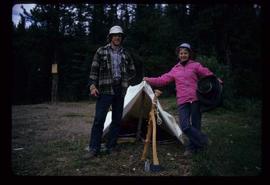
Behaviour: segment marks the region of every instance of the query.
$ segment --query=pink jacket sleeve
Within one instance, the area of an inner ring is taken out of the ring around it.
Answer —
[[[199,65],[197,69],[197,72],[200,77],[208,76],[213,75],[214,75],[214,73],[210,71],[207,67],[203,67],[199,62]]]
[[[169,71],[171,72],[166,73],[159,77],[155,77],[154,79],[154,77],[150,78],[149,79],[148,81],[150,85],[152,85],[158,87],[164,86],[173,81],[174,81],[173,72],[173,70]]]

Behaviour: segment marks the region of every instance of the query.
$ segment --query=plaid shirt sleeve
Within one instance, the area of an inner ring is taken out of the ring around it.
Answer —
[[[99,61],[99,57],[100,49],[98,49],[93,58],[93,59],[90,72],[88,87],[89,86],[93,84],[96,86],[98,85],[99,75],[99,65],[100,67]]]

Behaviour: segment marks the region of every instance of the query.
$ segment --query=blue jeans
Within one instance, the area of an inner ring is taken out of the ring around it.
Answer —
[[[189,139],[189,143],[186,147],[187,150],[194,150],[201,149],[206,146],[207,146],[208,142],[208,136],[201,132],[201,118],[200,105],[199,101],[196,101],[192,103],[185,103],[178,106],[180,125],[181,129]]]
[[[91,132],[90,142],[89,145],[90,151],[95,151],[93,152],[99,153],[100,152],[102,137],[104,127],[104,123],[106,118],[107,113],[111,104],[112,108],[112,122],[111,122],[108,134],[108,140],[106,144],[106,148],[110,149],[116,146],[117,142],[118,135],[120,130],[120,123],[122,118],[124,99],[125,98],[121,96],[121,85],[117,85],[119,86],[114,86],[113,88],[115,95],[109,95],[101,94],[98,98],[97,102],[96,103],[96,112],[93,125]]]

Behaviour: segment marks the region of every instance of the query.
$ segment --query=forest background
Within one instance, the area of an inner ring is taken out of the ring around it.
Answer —
[[[241,4],[124,4],[62,4],[57,4],[38,4],[28,12],[22,7],[23,11],[18,26],[13,23],[12,36],[13,73],[12,83],[12,104],[33,104],[51,101],[52,80],[53,76],[51,72],[52,64],[58,64],[58,85],[57,100],[62,101],[76,101],[89,99],[89,91],[87,87],[88,79],[93,56],[98,47],[105,45],[108,32],[111,26],[116,25],[122,26],[126,35],[124,45],[130,52],[134,60],[138,76],[133,80],[132,85],[139,84],[144,76],[158,76],[170,70],[176,63],[175,48],[184,41],[190,43],[196,55],[196,59],[209,68],[224,81],[224,106],[231,107],[240,104],[246,100],[261,100],[262,94],[262,81],[261,40],[262,24],[261,5],[249,3]],[[172,96],[175,92],[174,84],[170,84],[169,87],[163,88],[164,96]],[[30,27],[25,24],[30,22]]]
[[[188,176],[192,175],[215,176],[261,175],[264,168],[262,160],[262,136],[262,128],[261,121],[263,83],[262,73],[263,29],[263,14],[265,10],[262,5],[253,3],[227,4],[123,4],[90,4],[84,3],[70,4],[56,3],[54,4],[37,4],[29,12],[22,8],[19,24],[11,24],[12,32],[12,76],[11,80],[12,126],[12,170],[17,175],[103,175],[107,168],[111,169],[106,175],[146,175],[142,169],[142,165],[136,157],[140,156],[142,144],[123,146],[126,152],[120,153],[123,157],[101,158],[102,163],[95,161],[89,163],[80,159],[88,142],[90,124],[93,118],[94,108],[94,100],[89,98],[89,90],[87,86],[91,63],[97,48],[106,44],[106,39],[110,27],[116,24],[122,26],[126,35],[123,46],[128,49],[134,60],[137,72],[136,78],[132,81],[132,85],[139,84],[144,76],[158,76],[170,70],[176,63],[175,48],[184,41],[190,43],[198,61],[209,68],[224,81],[223,102],[222,106],[212,111],[205,113],[203,117],[203,131],[209,135],[213,143],[207,152],[193,157],[191,163],[182,156],[183,150],[174,144],[168,145],[159,145],[159,159],[166,168],[165,173],[152,175],[173,175]],[[177,117],[177,106],[175,100],[175,88],[173,83],[161,89],[163,93],[160,99],[165,109]],[[57,81],[57,104],[51,104],[53,83]],[[52,74],[52,64],[58,64],[58,74]],[[170,159],[172,153],[175,159]]]

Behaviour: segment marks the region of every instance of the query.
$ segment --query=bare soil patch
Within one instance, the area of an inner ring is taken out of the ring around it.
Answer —
[[[158,155],[163,171],[154,173],[144,171],[144,164],[140,159],[143,149],[143,142],[127,143],[120,143],[121,152],[99,157],[93,160],[86,161],[81,158],[85,153],[85,147],[88,145],[91,125],[93,121],[95,110],[95,102],[78,102],[66,103],[62,102],[54,105],[50,104],[22,105],[12,106],[12,169],[14,174],[19,175],[37,175],[92,176],[98,176],[102,175],[109,176],[190,176],[190,159],[183,157],[183,147],[180,143],[176,142],[158,145]],[[148,157],[151,161],[151,152]]]

